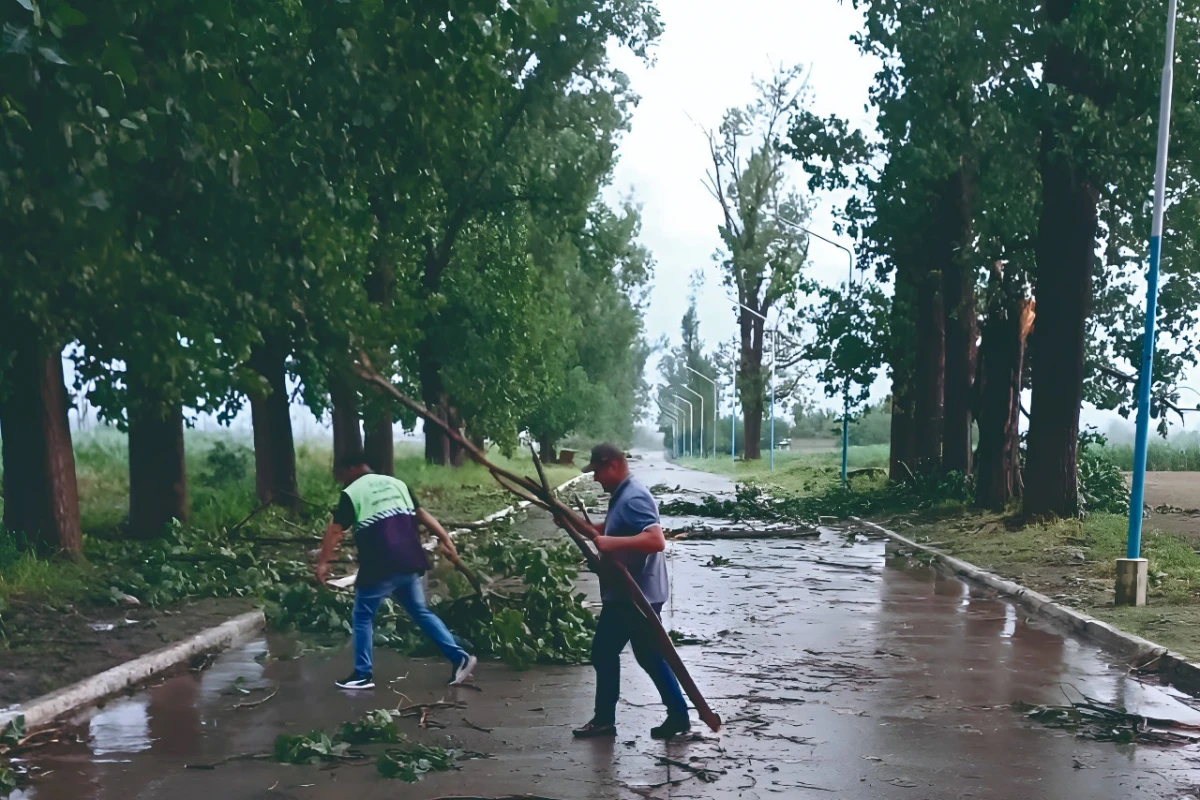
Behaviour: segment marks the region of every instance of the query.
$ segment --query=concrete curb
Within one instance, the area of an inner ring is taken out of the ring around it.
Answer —
[[[172,668],[199,654],[216,650],[223,650],[247,638],[265,626],[265,615],[260,609],[233,618],[219,625],[202,631],[186,639],[127,662],[73,684],[14,707],[0,711],[0,728],[19,716],[24,716],[26,728],[30,730],[42,727],[67,714],[122,692]]]
[[[921,544],[872,522],[851,516],[853,522],[890,538],[910,548],[933,556],[936,561],[955,575],[994,590],[1007,597],[1030,612],[1051,620],[1073,633],[1130,656],[1131,664],[1138,667],[1157,665],[1156,672],[1181,689],[1190,693],[1200,693],[1200,666],[1189,662],[1185,657],[1151,641],[1120,630],[1106,623],[1056,603],[1046,596],[928,546]]]

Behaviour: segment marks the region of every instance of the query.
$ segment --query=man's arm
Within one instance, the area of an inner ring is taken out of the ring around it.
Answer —
[[[439,541],[441,548],[453,555],[457,556],[457,551],[451,538],[442,525],[430,514],[423,508],[418,508],[416,514],[419,522],[434,534]]]
[[[663,530],[660,524],[653,524],[638,534],[626,537],[616,536],[598,536],[593,540],[600,553],[627,552],[641,554],[649,554],[661,552],[665,549],[666,542]]]
[[[328,578],[329,570],[329,563],[337,546],[345,533],[345,529],[339,524],[331,519],[327,526],[323,536],[321,549],[316,562],[315,573],[317,580],[323,585]]]

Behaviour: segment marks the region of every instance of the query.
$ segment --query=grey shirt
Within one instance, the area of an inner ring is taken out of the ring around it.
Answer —
[[[626,479],[613,493],[604,526],[605,536],[634,536],[654,525],[660,524],[658,507],[650,492],[640,483],[631,477]],[[621,552],[612,555],[624,564],[651,604],[664,604],[668,598],[668,579],[664,553],[660,552],[648,554]],[[623,593],[607,585],[602,585],[602,600],[609,601],[622,598]]]

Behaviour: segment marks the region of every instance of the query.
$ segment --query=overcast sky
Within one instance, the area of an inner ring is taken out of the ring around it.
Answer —
[[[767,76],[779,65],[803,65],[809,69],[811,108],[819,115],[837,114],[858,128],[873,132],[873,115],[867,108],[869,91],[880,62],[862,55],[849,38],[861,29],[862,17],[848,2],[824,0],[656,0],[666,29],[655,51],[656,62],[648,67],[626,52],[614,53],[614,61],[630,76],[641,101],[634,114],[631,131],[624,138],[609,200],[615,204],[629,192],[643,205],[642,242],[653,252],[657,265],[645,324],[650,342],[665,336],[672,347],[680,343],[680,320],[687,308],[692,274],[701,268],[708,278],[696,297],[702,336],[708,350],[736,335],[736,320],[712,257],[719,244],[720,208],[701,183],[710,159],[702,128],[716,127],[729,107],[745,105],[754,98],[753,80]],[[811,275],[828,284],[844,282],[847,264],[843,252],[815,240],[810,247]],[[811,228],[832,237],[831,211],[845,203],[845,195],[809,197],[814,207]],[[1107,430],[1120,416],[1085,407],[1082,422]],[[822,405],[837,406],[837,401],[826,401],[815,382],[801,389]],[[889,390],[885,374],[873,385],[872,400],[883,399]],[[657,353],[648,366],[647,375],[652,384],[660,381]],[[794,184],[804,191],[804,173],[797,166]],[[1191,380],[1200,386],[1200,374]]]
[[[702,128],[716,128],[727,109],[753,101],[755,78],[766,78],[779,65],[808,67],[812,110],[822,116],[834,113],[865,129],[872,127],[872,117],[865,107],[878,61],[862,56],[849,37],[861,27],[861,16],[846,3],[830,0],[657,0],[666,30],[655,51],[656,62],[648,67],[627,53],[614,53],[614,60],[629,76],[641,100],[622,144],[610,201],[631,193],[643,206],[642,242],[652,251],[657,263],[646,323],[647,335],[652,342],[665,335],[673,346],[680,342],[680,321],[687,307],[692,275],[701,268],[707,278],[697,297],[702,337],[710,348],[736,334],[736,319],[712,257],[719,244],[720,208],[701,183],[710,160]],[[845,254],[816,240],[810,245],[811,274],[826,282],[843,282],[847,269]],[[812,230],[832,236],[830,214],[843,198],[813,197]],[[804,175],[797,165],[793,181],[803,189]],[[651,382],[658,378],[656,357],[648,369]]]

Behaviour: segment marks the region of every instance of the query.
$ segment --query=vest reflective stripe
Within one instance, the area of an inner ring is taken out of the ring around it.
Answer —
[[[415,505],[408,487],[400,480],[385,475],[367,474],[358,479],[345,489],[355,509],[356,529],[361,530],[374,523],[392,516],[404,514],[410,515],[415,513]]]

